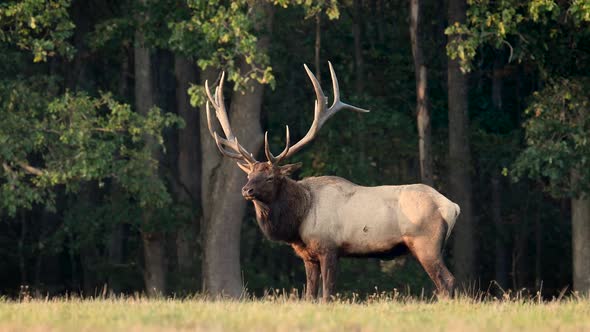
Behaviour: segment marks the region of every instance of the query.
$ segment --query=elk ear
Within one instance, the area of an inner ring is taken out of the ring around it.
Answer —
[[[294,164],[290,164],[284,165],[279,167],[281,175],[288,176],[292,174],[292,173],[300,168],[301,168],[302,164],[303,163],[299,162]]]
[[[243,164],[239,162],[237,162],[237,164],[241,170],[245,172],[247,174],[249,174],[251,172],[251,168],[250,165],[246,164]]]

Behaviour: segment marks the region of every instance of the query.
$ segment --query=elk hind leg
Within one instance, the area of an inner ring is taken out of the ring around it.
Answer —
[[[429,237],[425,236],[412,239],[407,244],[413,254],[425,270],[437,288],[437,295],[440,297],[448,297],[453,295],[455,279],[444,263],[442,256],[442,250],[443,242],[446,236],[446,230],[443,232],[436,232],[443,236]]]

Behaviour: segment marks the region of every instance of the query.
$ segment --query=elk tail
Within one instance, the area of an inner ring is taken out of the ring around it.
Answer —
[[[446,236],[442,239],[441,243],[440,252],[442,253],[446,245],[447,239],[448,239],[448,235],[446,234],[450,233],[448,231],[449,228],[447,223],[446,222],[442,222],[442,230],[441,235]]]
[[[455,203],[451,202],[443,209],[442,214],[442,215],[446,223],[446,235],[445,239],[446,241],[449,237],[455,224],[456,220],[460,214],[460,206]]]

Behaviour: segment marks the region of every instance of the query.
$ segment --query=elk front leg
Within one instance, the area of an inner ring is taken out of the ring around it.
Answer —
[[[320,256],[320,260],[321,272],[323,284],[323,302],[327,302],[331,300],[331,296],[333,295],[335,287],[338,258],[338,257],[336,252],[329,252],[325,254]]]
[[[313,300],[317,298],[318,292],[320,272],[320,264],[316,261],[304,260],[306,275],[306,291],[305,296],[306,300]]]

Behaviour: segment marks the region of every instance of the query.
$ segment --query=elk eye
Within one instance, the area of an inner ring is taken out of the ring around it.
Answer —
[[[265,180],[268,182],[272,182],[274,179],[274,177],[270,177]]]

